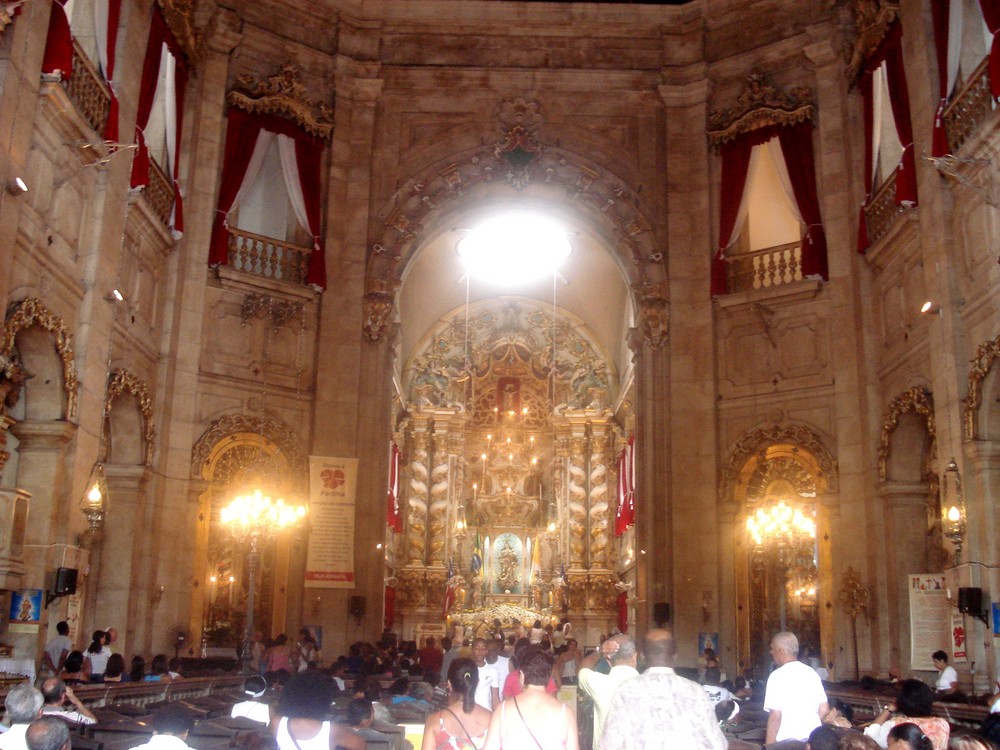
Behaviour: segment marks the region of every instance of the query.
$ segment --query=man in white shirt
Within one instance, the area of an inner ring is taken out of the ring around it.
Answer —
[[[169,703],[154,713],[152,719],[154,734],[147,743],[138,745],[133,747],[143,750],[191,750],[185,741],[194,725],[194,716],[188,709],[177,703]]]
[[[606,717],[612,699],[620,684],[639,675],[636,668],[637,652],[634,641],[629,635],[619,634],[605,640],[600,647],[581,661],[577,677],[579,688],[592,697],[594,704],[593,750],[601,750],[601,740]],[[602,655],[611,663],[610,673],[606,674],[599,673],[593,669]]]
[[[494,707],[499,705],[500,700],[499,693],[499,675],[495,667],[486,662],[487,646],[485,639],[476,637],[472,644],[472,657],[478,667],[479,679],[475,695],[475,702],[488,710],[492,711]]]
[[[503,700],[504,697],[503,690],[506,680],[510,672],[509,658],[502,654],[503,641],[492,637],[487,643],[487,653],[486,660],[487,664],[494,667],[497,671],[499,684],[499,700]]]
[[[27,683],[21,683],[10,689],[4,702],[6,719],[10,724],[9,730],[0,735],[0,750],[27,750],[25,735],[29,724],[41,715],[43,704],[43,698],[42,693]]]
[[[70,687],[60,679],[55,677],[44,680],[41,687],[44,702],[43,715],[52,715],[77,725],[87,725],[96,723],[96,717],[75,695]]]
[[[270,709],[269,705],[260,701],[267,689],[267,683],[263,676],[253,674],[244,681],[244,692],[250,699],[235,703],[231,710],[231,718],[243,717],[255,722],[266,725],[270,723]]]
[[[69,624],[65,621],[59,621],[56,627],[58,634],[46,643],[44,654],[44,667],[51,670],[53,674],[58,675],[62,668],[66,658],[73,649],[72,641],[69,637]]]
[[[821,724],[823,718],[829,711],[829,704],[821,681],[816,671],[798,660],[799,644],[796,636],[788,631],[776,634],[771,642],[770,654],[778,666],[771,674],[767,682],[763,709],[769,712],[765,745],[786,740],[796,740],[807,741],[810,733]]]

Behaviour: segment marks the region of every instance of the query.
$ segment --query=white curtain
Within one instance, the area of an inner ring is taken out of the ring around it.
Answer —
[[[98,63],[106,81],[108,77],[107,73],[109,61],[108,52],[109,0],[93,0],[93,13],[95,33],[98,56]]]
[[[312,238],[316,233],[309,225],[298,169],[294,139],[284,135],[277,135],[277,141],[285,184],[289,199],[298,223]]]
[[[261,129],[256,142],[255,147],[239,190],[230,209],[230,213],[237,209],[248,193],[252,189],[259,177],[264,160],[271,143],[275,136],[272,132]]]
[[[746,177],[744,183],[739,207],[735,221],[733,226],[733,230],[725,245],[728,250],[738,239],[746,222],[749,208],[749,196],[750,192],[748,188],[753,182],[762,153],[760,146],[754,146],[751,151]]]
[[[768,141],[765,146],[785,195],[788,208],[793,216],[800,224],[804,223],[799,210],[788,172],[784,154],[779,139],[775,137]]]
[[[175,190],[179,190],[179,184],[173,181],[175,161],[177,157],[176,150],[177,116],[176,61],[167,44],[163,42],[161,61],[161,80],[164,86],[164,117],[165,147],[167,158],[167,164],[163,166]],[[175,228],[175,214],[177,203],[176,200],[171,209],[170,225],[172,235],[179,240],[182,235]]]

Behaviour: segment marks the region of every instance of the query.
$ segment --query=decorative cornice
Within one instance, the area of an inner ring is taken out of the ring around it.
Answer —
[[[838,465],[836,460],[826,447],[820,436],[807,427],[799,425],[774,425],[745,432],[730,449],[728,453],[729,458],[722,470],[719,486],[719,496],[722,503],[731,503],[735,501],[734,493],[737,481],[743,468],[752,457],[762,453],[768,446],[787,444],[803,449],[813,456],[819,468],[819,474],[816,478],[818,485],[820,480],[825,483],[827,492],[836,492],[838,484]]]
[[[899,420],[902,415],[909,412],[915,412],[925,418],[927,431],[933,441],[936,437],[935,420],[933,406],[933,398],[931,392],[923,386],[914,386],[891,400],[882,428],[878,457],[878,479],[883,482],[887,480],[887,466],[891,435],[898,425]]]
[[[811,90],[804,87],[794,87],[787,93],[773,86],[762,71],[755,70],[748,76],[745,88],[738,96],[736,105],[728,109],[712,111],[708,119],[708,138],[711,145],[716,148],[741,135],[765,127],[775,125],[789,126],[814,119],[815,113]]]
[[[305,88],[299,79],[299,68],[291,63],[285,63],[278,72],[262,82],[247,74],[238,75],[233,89],[227,96],[227,103],[251,114],[266,114],[292,120],[310,134],[322,139],[329,139],[334,125],[332,106],[319,101],[309,99]]]
[[[109,376],[104,409],[106,417],[110,416],[113,402],[117,397],[127,392],[136,398],[143,418],[145,449],[144,463],[148,465],[152,464],[155,441],[155,428],[153,418],[152,401],[148,385],[132,373],[123,369],[115,369]]]
[[[848,51],[847,76],[849,81],[853,83],[859,75],[867,59],[878,47],[899,15],[899,0],[854,0],[851,8],[855,25],[855,37],[853,45]]]
[[[55,347],[62,365],[63,387],[66,397],[66,408],[65,419],[69,421],[75,420],[77,411],[77,376],[71,336],[62,318],[53,314],[37,298],[26,298],[12,303],[7,310],[2,342],[0,342],[0,354],[8,357],[12,355],[18,333],[35,325],[53,334]]]
[[[259,417],[252,417],[240,414],[224,416],[213,422],[198,440],[192,450],[191,478],[212,479],[203,475],[210,458],[217,445],[224,440],[232,440],[240,433],[247,433],[259,436],[275,444],[291,468],[305,468],[305,461],[300,452],[296,433],[281,421]]]
[[[963,402],[964,407],[963,416],[964,438],[968,441],[979,439],[979,424],[978,413],[982,403],[982,383],[1000,355],[1000,336],[994,339],[980,344],[977,350],[976,355],[971,361],[971,367],[968,377],[968,393]]]
[[[173,34],[188,60],[192,65],[198,61],[201,53],[203,38],[202,32],[196,28],[194,21],[197,0],[156,0],[161,10],[168,27]]]

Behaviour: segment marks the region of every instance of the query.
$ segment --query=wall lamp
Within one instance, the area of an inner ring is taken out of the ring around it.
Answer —
[[[24,180],[19,176],[9,181],[5,186],[5,191],[9,194],[16,197],[24,194],[28,192],[28,187]]]
[[[933,314],[942,315],[942,309],[939,304],[931,300],[927,300],[921,307],[920,310],[921,314]]]

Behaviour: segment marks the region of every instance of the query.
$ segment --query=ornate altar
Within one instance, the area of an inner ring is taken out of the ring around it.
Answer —
[[[621,434],[608,407],[618,387],[607,357],[582,333],[583,325],[550,306],[535,301],[504,299],[456,311],[433,330],[402,373],[407,412],[397,428],[397,440],[402,452],[399,498],[404,521],[401,533],[388,532],[387,577],[395,577],[395,618],[404,637],[420,624],[448,619],[476,630],[498,618],[506,628],[569,617],[575,626],[586,622],[605,633],[615,625],[617,593],[610,524],[616,484],[614,460]]]

